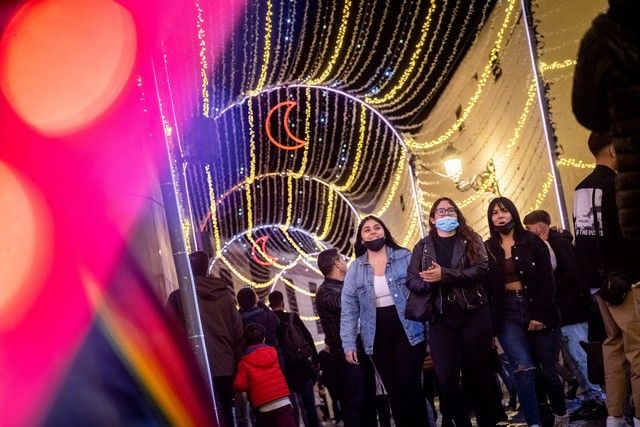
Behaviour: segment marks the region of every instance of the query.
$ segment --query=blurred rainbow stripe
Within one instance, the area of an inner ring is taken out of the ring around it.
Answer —
[[[84,282],[91,303],[95,310],[98,325],[141,388],[170,425],[191,426],[215,425],[212,403],[209,392],[204,386],[201,373],[197,371],[197,365],[181,330],[168,321],[156,297],[149,288],[140,274],[130,274],[125,271],[125,277],[119,274],[103,296],[96,280],[85,273]]]

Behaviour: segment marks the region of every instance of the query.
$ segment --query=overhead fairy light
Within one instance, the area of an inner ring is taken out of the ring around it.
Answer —
[[[200,230],[210,233],[216,255],[241,282],[262,288],[274,285],[273,276],[289,270],[292,259],[301,262],[318,275],[313,254],[331,245],[346,253],[352,253],[351,239],[359,218],[366,212],[384,217],[394,215],[393,230],[407,246],[418,238],[423,228],[421,218],[423,206],[409,160],[412,153],[399,129],[407,129],[426,108],[425,91],[444,82],[456,63],[454,59],[476,29],[471,23],[484,22],[486,12],[495,2],[438,2],[407,2],[346,0],[340,9],[329,3],[319,3],[315,8],[297,0],[275,5],[269,0],[247,4],[222,59],[216,62],[214,71],[206,61],[209,46],[201,42],[202,95],[201,116],[206,118],[193,133],[183,132],[188,160],[184,173],[195,218],[200,219]],[[198,40],[204,42],[212,11],[202,11],[198,5]],[[269,265],[256,265],[248,272],[244,257],[253,250],[256,258]],[[277,252],[278,260],[267,258]],[[270,223],[275,227],[259,228]]]
[[[480,98],[488,81],[493,77],[492,71],[494,62],[498,56],[499,51],[501,50],[505,32],[511,24],[512,15],[516,2],[515,0],[508,0],[508,4],[503,21],[497,34],[493,49],[491,51],[488,63],[486,64],[482,73],[479,77],[476,86],[476,90],[467,103],[454,123],[443,134],[432,140],[424,142],[413,142],[409,147],[415,150],[431,148],[445,142],[458,132],[461,125],[465,122]]]

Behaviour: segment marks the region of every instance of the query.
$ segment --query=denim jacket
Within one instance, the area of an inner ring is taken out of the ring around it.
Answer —
[[[374,273],[366,254],[359,257],[349,266],[344,282],[341,299],[342,309],[341,313],[340,334],[345,352],[356,350],[356,338],[359,326],[366,354],[372,354],[376,328],[376,313],[375,294],[373,280]],[[405,310],[409,291],[405,285],[411,253],[408,249],[393,249],[385,246],[387,253],[387,263],[385,275],[400,320],[411,345],[415,345],[425,340],[423,322],[410,321],[405,318]]]

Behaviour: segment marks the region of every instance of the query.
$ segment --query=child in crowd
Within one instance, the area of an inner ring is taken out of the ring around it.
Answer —
[[[248,392],[249,399],[255,411],[258,424],[265,427],[295,427],[295,422],[292,405],[289,396],[289,390],[279,364],[277,352],[275,348],[264,344],[266,330],[261,324],[251,323],[245,327],[244,338],[247,348],[244,355],[239,363],[233,387],[239,392]]]

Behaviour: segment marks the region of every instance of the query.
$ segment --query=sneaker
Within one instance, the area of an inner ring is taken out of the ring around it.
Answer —
[[[625,420],[623,417],[620,417],[608,416],[606,422],[606,427],[630,427],[630,426]]]
[[[606,418],[607,412],[605,405],[597,401],[593,400],[587,400],[575,411],[571,412],[570,419],[571,421],[580,420],[596,420]]]
[[[571,400],[575,399],[577,395],[578,386],[578,382],[576,378],[574,377],[573,377],[568,381],[567,386],[567,390],[565,394],[566,399]]]
[[[560,416],[554,414],[554,422],[553,426],[556,427],[569,427],[569,414],[567,414]]]
[[[633,422],[634,423],[634,427],[640,427],[640,419],[634,417]]]

